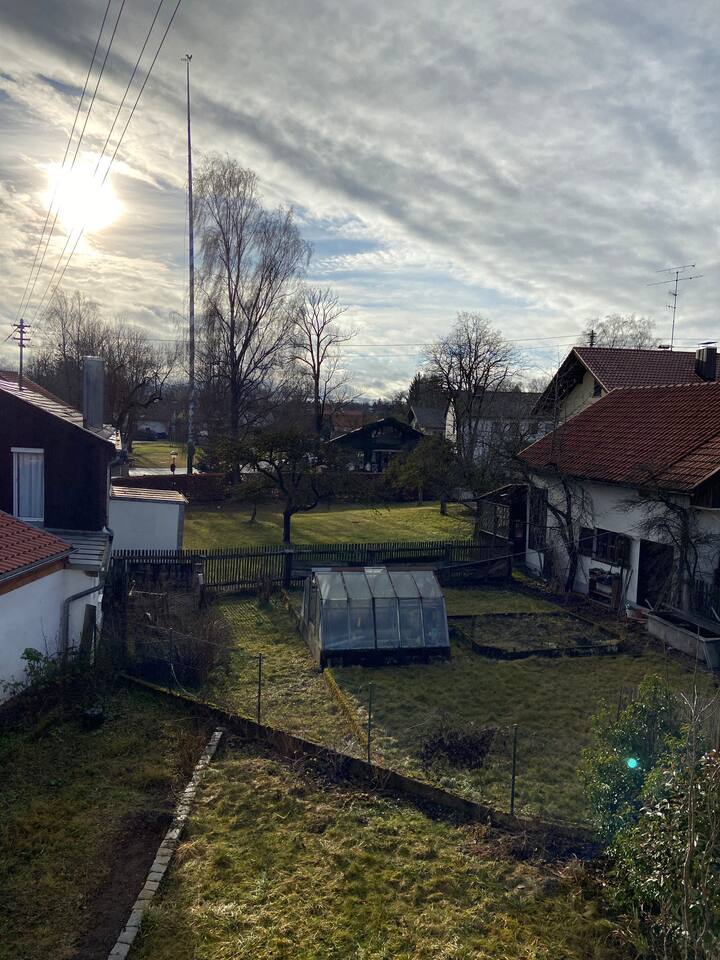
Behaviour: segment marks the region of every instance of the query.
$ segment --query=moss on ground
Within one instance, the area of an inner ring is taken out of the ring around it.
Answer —
[[[452,960],[619,960],[621,955],[610,920],[602,916],[598,902],[568,878],[572,871],[503,858],[485,840],[483,827],[456,826],[396,801],[318,780],[284,763],[240,746],[213,767],[200,791],[189,828],[161,895],[153,902],[131,956],[133,960]]]
[[[472,535],[472,523],[464,509],[456,505],[450,505],[448,515],[442,516],[437,505],[418,506],[410,504],[370,507],[347,505],[334,505],[329,509],[321,506],[310,512],[294,515],[292,522],[292,538],[295,543],[338,543],[464,539]],[[250,524],[251,505],[228,502],[219,504],[191,505],[185,514],[184,545],[189,548],[202,549],[280,544],[282,540],[282,513],[277,503],[259,505],[256,521]]]
[[[76,944],[92,921],[96,892],[112,868],[116,857],[109,846],[117,836],[122,851],[123,823],[139,814],[151,819],[171,809],[173,787],[184,783],[199,755],[206,735],[185,712],[150,694],[121,689],[106,700],[106,723],[94,732],[81,732],[78,721],[49,713],[4,729],[0,734],[0,954],[1,960],[63,960],[74,956]]]

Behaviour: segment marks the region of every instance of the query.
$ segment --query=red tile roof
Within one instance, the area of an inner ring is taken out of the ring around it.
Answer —
[[[71,549],[70,545],[52,534],[34,527],[0,511],[0,579],[7,579],[19,574],[28,567],[50,562],[67,556]]]
[[[614,390],[523,451],[520,456],[529,466],[539,470],[557,468],[562,472],[588,479],[634,486],[652,481],[669,490],[691,491],[720,468],[720,382]]]
[[[654,386],[685,383],[697,383],[704,382],[695,371],[696,354],[691,351],[673,351],[654,349],[627,349],[596,347],[575,347],[574,352],[602,385],[607,390],[638,386]]]

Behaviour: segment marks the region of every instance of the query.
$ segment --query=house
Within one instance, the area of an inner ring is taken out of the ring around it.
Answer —
[[[387,417],[372,422],[332,439],[328,443],[337,445],[356,454],[352,469],[373,473],[382,473],[394,455],[411,451],[422,438],[422,433],[395,417]]]
[[[155,419],[139,418],[132,440],[154,440],[167,439],[169,435],[169,427],[166,421]]]
[[[109,524],[114,533],[112,551],[137,548],[141,542],[144,549],[175,550],[182,548],[185,507],[188,501],[180,491],[130,487],[114,484],[111,490],[109,505]]]
[[[614,607],[627,603],[652,606],[665,601],[690,609],[695,593],[712,590],[719,581],[720,529],[720,382],[698,382],[681,385],[614,389],[519,454],[529,481],[525,565],[534,572],[556,577],[574,588]]]
[[[441,406],[433,406],[417,404],[411,404],[408,416],[409,425],[426,436],[445,436],[447,405]]]
[[[470,404],[461,396],[458,402],[461,409],[472,408],[472,423],[470,430],[475,438],[475,460],[482,460],[489,454],[502,449],[512,453],[544,433],[551,425],[533,412],[540,395],[536,393],[517,390],[487,392]],[[445,435],[453,444],[458,441],[455,404],[450,403],[447,408],[445,422]]]
[[[628,349],[597,347],[575,347],[569,353],[545,390],[538,398],[533,410],[536,416],[547,418],[555,424],[562,423],[611,391],[620,388],[708,382],[716,379],[716,348],[702,348],[696,352],[655,349]]]

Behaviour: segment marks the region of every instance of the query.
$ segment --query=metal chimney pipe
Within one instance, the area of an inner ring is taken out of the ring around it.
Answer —
[[[85,356],[83,360],[83,420],[85,428],[94,429],[102,429],[104,421],[104,362],[102,358],[93,356]]]

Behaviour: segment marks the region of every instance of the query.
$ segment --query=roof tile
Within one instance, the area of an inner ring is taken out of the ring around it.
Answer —
[[[29,566],[58,559],[67,555],[70,551],[70,545],[58,537],[23,522],[0,510],[0,578],[6,579],[9,575],[18,574]]]

